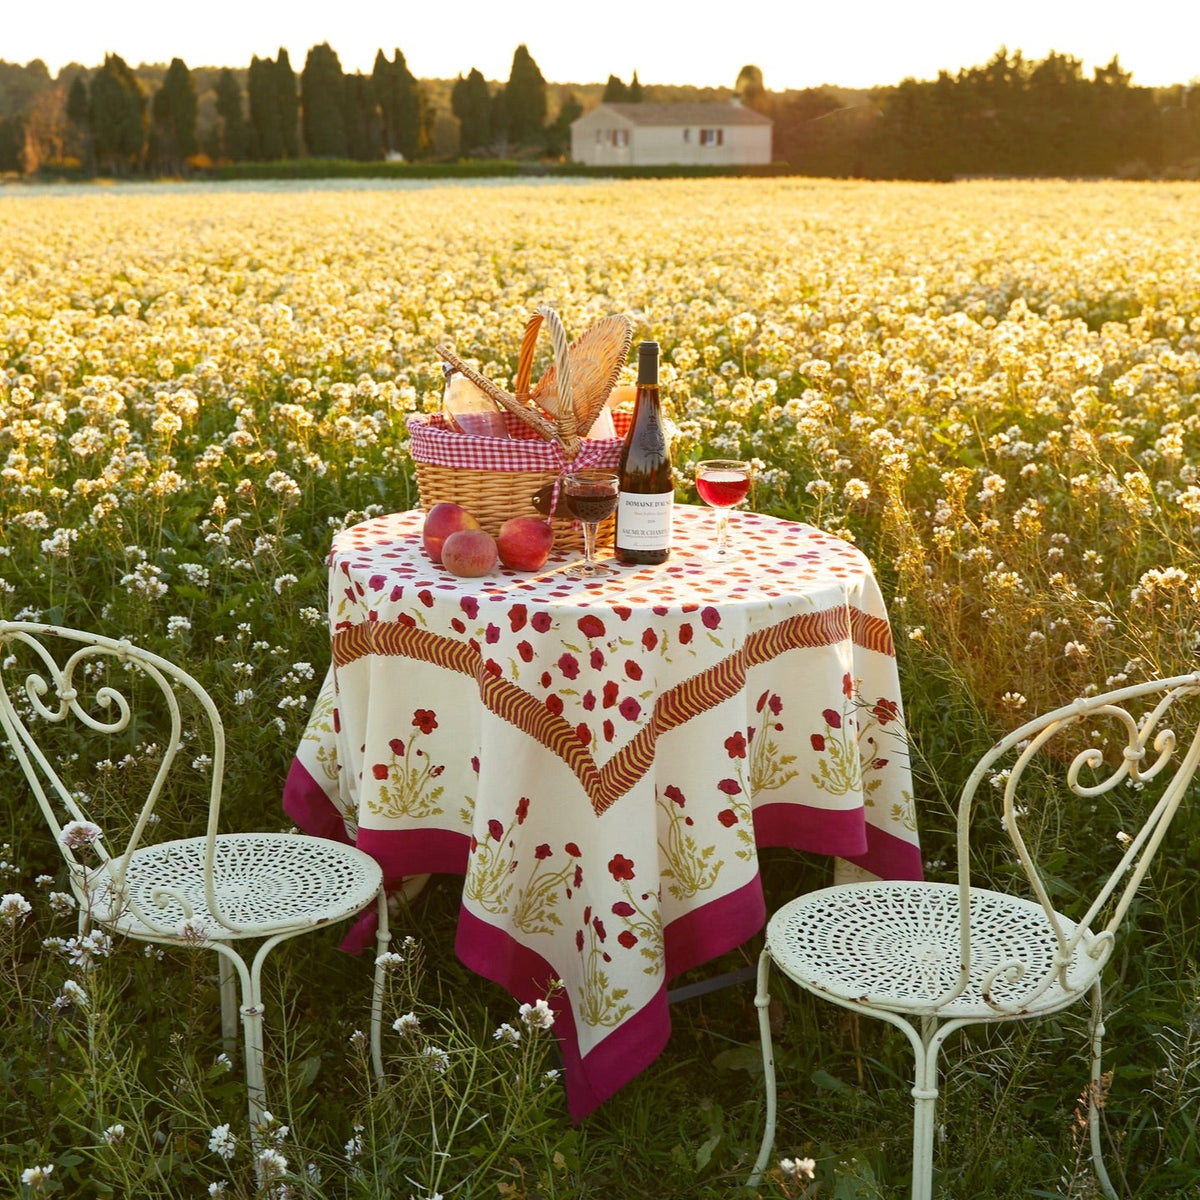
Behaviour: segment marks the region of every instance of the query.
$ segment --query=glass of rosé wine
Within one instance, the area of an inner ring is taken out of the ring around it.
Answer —
[[[614,513],[617,507],[619,478],[615,473],[594,469],[582,469],[563,476],[562,492],[567,512],[582,523],[584,534],[584,558],[572,564],[564,573],[567,577],[588,579],[606,576],[615,573],[611,568],[596,564],[594,560],[596,538],[599,525]]]
[[[696,489],[701,499],[717,512],[717,544],[703,556],[714,562],[727,562],[737,557],[736,552],[729,550],[727,529],[730,509],[745,499],[749,490],[751,478],[750,463],[740,460],[718,460],[699,461],[695,470]]]

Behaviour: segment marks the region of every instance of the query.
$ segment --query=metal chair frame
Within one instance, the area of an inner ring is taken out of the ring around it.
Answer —
[[[777,1113],[776,1080],[769,1018],[769,975],[772,964],[801,987],[849,1010],[887,1022],[907,1035],[915,1057],[912,1200],[929,1200],[933,1190],[933,1150],[939,1054],[951,1034],[970,1025],[1028,1019],[1056,1012],[1091,994],[1089,1105],[1090,1144],[1097,1180],[1108,1198],[1117,1195],[1103,1162],[1100,1125],[1103,970],[1113,951],[1118,931],[1200,763],[1200,728],[1182,743],[1163,722],[1178,699],[1200,693],[1200,672],[1136,685],[1077,701],[1023,724],[985,752],[964,786],[957,812],[957,883],[882,881],[838,885],[796,897],[771,917],[759,963],[757,996],[767,1101],[764,1137],[749,1183],[756,1185],[766,1167],[774,1139]],[[1057,911],[1021,828],[1020,784],[1029,763],[1054,751],[1052,740],[1083,721],[1094,722],[1084,750],[1070,754],[1065,785],[1075,796],[1093,800],[1124,784],[1138,788],[1155,780],[1156,802],[1082,916],[1075,921]],[[1029,899],[981,888],[971,882],[971,832],[978,789],[1003,782],[1003,824],[1029,887]],[[1097,725],[1120,731],[1120,762],[1093,744]],[[1139,721],[1128,708],[1141,700],[1153,705]],[[997,765],[1015,752],[1006,777]]]
[[[71,886],[78,901],[80,934],[91,925],[146,942],[178,946],[199,945],[217,952],[222,1033],[227,1049],[236,1046],[238,1016],[243,1026],[244,1061],[251,1135],[256,1139],[266,1108],[263,1063],[263,966],[269,953],[282,942],[354,915],[374,901],[378,912],[370,1042],[374,1071],[382,1078],[381,1029],[385,967],[379,960],[389,943],[388,913],[381,868],[367,853],[338,842],[291,833],[218,833],[225,763],[225,734],[220,716],[206,689],[176,664],[127,642],[50,624],[0,621],[0,726],[68,866]],[[92,820],[40,744],[39,726],[65,726],[70,718],[92,735],[122,735],[138,715],[124,689],[92,681],[105,658],[141,675],[161,697],[168,735],[155,776],[122,847],[106,831],[85,845],[69,845],[63,827]],[[200,837],[154,842],[155,806],[165,796],[186,737],[181,700],[190,693],[206,719],[212,758],[205,832]],[[11,679],[19,646],[33,653],[19,679]],[[252,957],[237,948],[245,941],[260,942]]]

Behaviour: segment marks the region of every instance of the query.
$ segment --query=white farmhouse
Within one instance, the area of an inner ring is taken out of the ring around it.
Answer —
[[[736,102],[728,103],[673,102],[602,103],[574,121],[571,126],[571,156],[574,161],[595,166],[633,166],[679,164],[722,165],[770,164],[773,126],[769,118]]]

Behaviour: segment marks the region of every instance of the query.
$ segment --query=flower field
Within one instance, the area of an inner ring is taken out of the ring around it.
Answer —
[[[294,190],[157,189],[0,192],[0,616],[54,620],[130,637],[186,665],[214,695],[230,734],[229,821],[266,828],[279,825],[282,782],[328,661],[325,558],[331,532],[365,516],[417,505],[404,416],[440,406],[439,343],[449,341],[503,386],[509,384],[528,311],[551,303],[572,335],[617,310],[663,347],[662,385],[676,429],[677,497],[695,503],[690,466],[705,456],[756,459],[755,508],[851,536],[874,560],[898,638],[929,873],[952,859],[951,807],[957,785],[998,732],[1078,694],[1192,667],[1200,638],[1200,185],[1050,182],[913,185],[777,179]],[[1195,859],[1168,857],[1141,914],[1158,936],[1122,961],[1111,1108],[1129,1195],[1198,1193],[1196,955]],[[19,1049],[0,1049],[0,1177],[13,1187],[107,1195],[99,1184],[118,1149],[98,1131],[129,1117],[56,1098],[72,1119],[38,1120],[18,1076],[49,1054],[43,1028],[14,1011],[11,989],[47,1010],[66,978],[41,939],[74,928],[33,881],[57,862],[3,766],[0,891],[29,896],[33,911],[0,912],[0,1028]],[[973,1068],[947,1118],[961,1195],[1007,1196],[987,1148],[1032,1140],[1045,1151],[1024,1182],[1084,1195],[1071,1169],[1070,1106],[1037,1038],[1013,1054],[1011,1081]],[[828,1195],[897,1194],[851,1189],[840,1154],[881,1152],[894,1187],[908,1155],[902,1047],[862,1030],[900,1076],[895,1113],[835,1094],[806,1118],[785,1114],[779,1153],[827,1152]],[[724,1125],[706,1107],[691,1132],[710,1151],[673,1157],[674,1137],[648,1176],[674,1162],[683,1196],[732,1192],[758,1139],[758,1084],[737,1071],[723,1075]],[[464,1194],[582,1196],[611,1175],[581,1134],[575,1159]],[[224,1156],[196,1143],[137,1194],[198,1195],[219,1175],[241,1196]],[[1050,1088],[1035,1130],[982,1125],[990,1087],[1008,1104]],[[1115,852],[1117,831],[1089,813],[1065,837],[1095,856]],[[323,1191],[297,1174],[285,1195],[376,1195],[346,1169]],[[352,1013],[327,1013],[327,1058],[366,1003],[365,974]],[[327,1117],[337,1155],[351,1128],[350,1100]],[[727,1037],[755,1046],[752,1010],[731,1016]],[[619,1146],[637,1100],[607,1116]],[[58,1172],[20,1186],[21,1169],[58,1162]],[[795,1088],[820,1064],[795,1050]],[[1183,842],[1200,843],[1200,818],[1185,811]],[[1074,1053],[1080,1032],[1065,1019],[1063,1041]],[[142,1156],[165,1153],[146,1131]],[[211,1129],[242,1111],[210,1112]],[[1068,1088],[1087,1079],[1082,1057]]]

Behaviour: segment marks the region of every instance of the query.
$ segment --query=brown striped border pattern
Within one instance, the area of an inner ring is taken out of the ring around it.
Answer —
[[[893,657],[894,646],[888,622],[851,606],[796,615],[747,637],[741,648],[711,667],[661,693],[638,733],[600,768],[571,725],[515,683],[486,671],[483,657],[464,642],[399,622],[370,622],[338,630],[332,640],[333,662],[338,668],[367,655],[407,657],[475,678],[483,703],[491,712],[539,742],[571,769],[590,798],[597,817],[635,785],[651,767],[657,737],[734,696],[744,687],[747,669],[796,648],[814,648],[848,640],[869,650]]]

